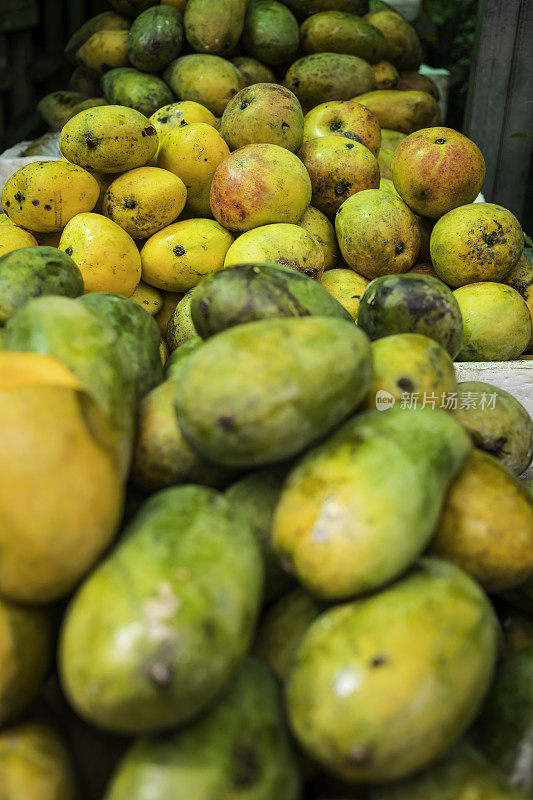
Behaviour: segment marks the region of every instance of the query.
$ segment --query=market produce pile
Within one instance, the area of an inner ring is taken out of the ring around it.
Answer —
[[[518,800],[533,796],[533,487],[523,476],[533,458],[533,420],[514,396],[485,382],[457,383],[453,361],[515,360],[532,349],[533,267],[524,256],[524,235],[513,213],[492,203],[475,203],[485,176],[484,158],[473,141],[439,123],[434,90],[418,72],[420,47],[412,26],[379,1],[323,3],[332,11],[302,0],[191,0],[156,4],[151,0],[112,0],[113,10],[86,23],[67,45],[67,56],[78,63],[68,91],[44,98],[41,111],[60,134],[61,160],[32,162],[11,176],[3,189],[0,246],[0,799],[13,800]]]

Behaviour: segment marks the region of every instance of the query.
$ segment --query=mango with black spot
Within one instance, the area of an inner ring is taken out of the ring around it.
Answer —
[[[304,120],[302,109],[296,96],[289,90],[274,83],[259,83],[241,90],[227,105],[221,120],[220,131],[232,151],[249,144],[260,143],[268,143],[282,146],[293,152],[297,151],[302,144]]]
[[[369,284],[368,280],[351,269],[340,268],[336,268],[324,272],[320,280],[323,287],[342,304],[355,322],[357,322],[361,298]]]
[[[506,277],[504,282],[520,293],[527,305],[533,321],[533,265],[522,255],[516,264],[511,270]],[[530,353],[533,349],[533,334],[526,349],[526,353]]]
[[[221,116],[227,104],[231,99],[243,86],[243,80],[239,71],[231,62],[218,56],[207,54],[190,54],[172,61],[165,71],[163,77],[176,96],[185,101],[193,101],[205,106],[216,116]]]
[[[130,64],[127,47],[128,37],[128,30],[113,29],[108,31],[104,29],[92,34],[76,52],[76,61],[93,75],[98,78],[102,78],[107,71],[122,67],[126,67]]]
[[[90,37],[94,33],[104,30],[128,30],[131,24],[129,19],[113,11],[105,11],[91,18],[78,28],[69,40],[65,48],[65,55],[70,62],[76,63],[76,54],[79,49]],[[75,91],[79,89],[71,87]]]
[[[88,94],[75,91],[57,91],[48,94],[38,102],[37,109],[47,124],[51,131],[59,131],[72,114],[76,106],[89,98]]]
[[[379,60],[372,65],[376,80],[376,90],[389,90],[397,88],[399,80],[399,74],[397,69],[389,61],[383,60]]]
[[[149,8],[142,12],[135,20],[131,26],[128,37],[127,46],[129,60],[134,67],[140,70],[153,73],[157,73],[164,69],[172,60],[179,56],[181,51],[183,35],[183,23],[182,14],[176,9],[168,6],[160,5]]]
[[[156,317],[163,307],[163,296],[161,292],[145,283],[141,280],[134,292],[130,297],[131,300],[139,305],[152,316]]]
[[[241,74],[245,86],[249,86],[258,83],[274,83],[276,79],[272,69],[258,60],[248,56],[240,56],[232,59],[232,62],[237,68]]]
[[[241,234],[230,247],[227,252],[224,263],[225,267],[241,263],[254,264],[272,263],[288,267],[316,280],[320,280],[324,269],[324,257],[322,248],[311,235],[297,225],[278,223],[259,227]]]
[[[324,258],[323,267],[324,271],[334,269],[339,258],[339,249],[334,227],[326,215],[312,206],[309,206],[297,224],[309,234],[321,248]]]
[[[374,72],[370,64],[358,57],[346,54],[328,53],[316,53],[304,57],[294,62],[289,68],[285,76],[284,85],[295,93],[305,110],[309,110],[322,103],[330,101],[348,100],[373,90],[376,84]]]
[[[381,134],[379,122],[375,116],[367,109],[355,101],[349,100],[345,101],[331,101],[318,105],[306,114],[304,120],[304,143],[320,136],[328,136],[332,135],[341,136],[362,144],[369,149],[373,155],[377,156],[380,148]]]

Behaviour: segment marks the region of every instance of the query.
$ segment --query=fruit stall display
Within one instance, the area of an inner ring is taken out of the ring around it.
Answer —
[[[4,800],[524,800],[533,796],[533,486],[523,475],[533,459],[533,420],[515,396],[488,382],[458,382],[454,362],[526,362],[532,347],[533,272],[518,219],[503,206],[476,201],[485,177],[484,157],[473,141],[440,123],[435,87],[417,71],[422,53],[414,28],[385,3],[252,0],[111,0],[112,9],[86,22],[65,47],[74,68],[69,88],[43,98],[40,112],[59,137],[60,159],[31,161],[8,177],[1,195],[0,254],[0,796]]]

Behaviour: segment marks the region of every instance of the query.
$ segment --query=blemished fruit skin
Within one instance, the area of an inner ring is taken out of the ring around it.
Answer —
[[[354,98],[355,102],[365,106],[376,116],[382,128],[403,133],[407,135],[433,124],[438,117],[439,109],[437,102],[429,93],[417,91],[403,91],[393,90],[383,90],[369,91]]]
[[[331,773],[351,782],[385,783],[406,778],[434,762],[466,731],[479,711],[492,680],[498,647],[497,625],[491,605],[482,590],[457,567],[435,559],[422,559],[403,579],[377,594],[327,610],[310,626],[299,649],[289,677],[286,696],[290,724],[302,748]]]
[[[386,60],[381,60],[372,64],[376,80],[376,90],[391,90],[397,88],[400,76],[396,67]]]
[[[185,31],[188,42],[196,52],[222,55],[232,50],[238,42],[243,29],[247,4],[246,0],[188,0],[184,16]]]
[[[262,264],[266,263],[277,264],[293,269],[315,280],[320,280],[324,269],[324,252],[323,247],[313,236],[300,226],[287,223],[277,223],[258,227],[241,234],[230,247],[227,252],[224,263],[225,267],[246,263],[251,264]]]
[[[113,11],[107,11],[93,17],[84,23],[70,38],[65,48],[65,54],[68,60],[74,64],[76,61],[75,56],[80,47],[86,42],[91,35],[99,30],[128,30],[131,24],[131,20]]]
[[[275,0],[250,0],[245,19],[242,41],[245,50],[249,55],[270,66],[275,66],[283,64],[291,60],[298,50],[299,44],[299,30],[297,21],[286,5]]]
[[[150,121],[155,127],[157,131],[160,144],[167,133],[176,128],[194,123],[202,122],[214,126],[216,125],[216,118],[209,109],[199,103],[192,101],[179,101],[162,107],[150,117]]]
[[[300,28],[301,45],[306,53],[329,52],[343,53],[357,56],[372,64],[383,59],[387,46],[387,41],[380,30],[364,19],[341,11],[324,11],[313,15],[303,22]]]
[[[136,303],[153,317],[155,317],[163,307],[163,297],[161,292],[154,288],[146,284],[141,281],[138,285],[134,293],[130,296],[130,300]]]
[[[348,422],[333,436],[309,452],[289,474],[276,510],[272,535],[274,548],[286,569],[292,572],[303,586],[315,596],[328,601],[344,600],[377,589],[404,572],[416,559],[427,545],[437,523],[447,488],[465,460],[472,446],[468,435],[449,414],[425,407],[412,410],[393,408],[384,413],[374,410],[357,416]]]
[[[316,53],[304,57],[294,62],[289,68],[285,76],[284,83],[287,87],[296,94],[304,109],[309,110],[322,103],[329,101],[349,100],[357,96],[372,91],[375,87],[375,76],[372,67],[364,60],[352,55],[332,53]]]
[[[128,30],[100,30],[91,35],[87,41],[82,45],[76,53],[76,61],[97,79],[101,79],[105,75],[106,71],[128,66],[130,64],[127,50]]]
[[[59,131],[74,111],[77,105],[89,99],[87,94],[74,91],[57,91],[47,95],[38,103],[37,108],[50,130]]]
[[[247,658],[239,668],[219,703],[199,720],[182,730],[157,739],[145,739],[132,746],[119,766],[105,796],[105,800],[140,800],[149,796],[154,800],[183,797],[204,800],[219,797],[228,800],[300,800],[302,787],[297,761],[286,729],[280,688],[268,668],[255,658]]]
[[[4,324],[14,312],[33,297],[50,294],[55,294],[73,297],[83,294],[84,288],[82,276],[74,261],[67,255],[56,248],[48,247],[29,247],[7,253],[0,257],[0,324]]]
[[[366,337],[351,321],[318,317],[299,317],[251,322],[228,329],[210,339],[189,358],[176,391],[178,421],[185,437],[202,456],[215,463],[231,467],[257,467],[274,463],[293,456],[324,435],[356,409],[367,391],[371,376],[370,346]]]
[[[533,265],[522,255],[515,266],[511,270],[505,278],[506,283],[520,293],[527,305],[533,321]],[[531,353],[533,346],[533,333],[528,346],[526,352]]]
[[[159,77],[133,68],[124,66],[106,72],[101,81],[103,92],[106,99],[110,104],[128,107],[136,110],[148,118],[160,108],[171,103],[175,97],[166,83]]]
[[[370,282],[367,279],[350,269],[340,268],[335,268],[324,272],[320,281],[321,285],[344,306],[354,321],[358,322],[358,315],[360,300]]]
[[[171,352],[173,352],[184,344],[198,338],[198,333],[194,325],[191,314],[191,306],[193,295],[193,290],[189,290],[181,299],[177,304],[168,322],[166,333],[166,342]]]
[[[475,446],[496,458],[511,472],[518,477],[529,467],[533,457],[533,422],[527,411],[515,397],[504,390],[491,384],[478,381],[469,381],[458,383],[458,393],[457,408],[453,410],[454,415],[466,428],[472,436]]]
[[[329,219],[319,210],[310,205],[304,214],[297,224],[307,232],[320,247],[323,255],[323,265],[324,271],[332,269],[336,267],[339,257],[339,250],[334,227]]]
[[[81,587],[70,606],[62,629],[59,660],[62,685],[71,703],[82,716],[103,729],[132,734],[156,732],[189,721],[207,707],[220,694],[249,647],[259,607],[263,580],[263,567],[259,550],[249,526],[236,517],[229,502],[215,490],[197,486],[168,487],[149,498],[129,525],[127,536]]]
[[[295,95],[287,89],[274,83],[257,83],[240,91],[227,105],[221,120],[220,132],[232,151],[250,144],[265,143],[279,145],[295,153],[302,145],[304,118],[300,103]]]
[[[332,296],[315,281],[287,267],[270,264],[243,264],[227,268],[203,280],[193,292],[191,306],[191,315],[196,331],[205,339],[230,327],[255,320],[299,316],[329,316],[347,320],[351,319],[350,315]]]
[[[457,131],[444,127],[433,127],[414,132],[400,143],[394,154],[391,165],[392,177],[397,191],[404,201],[417,213],[423,216],[437,219],[453,209],[473,202],[481,190],[485,177],[486,170],[483,155],[475,143]]]
[[[377,119],[369,110],[355,101],[348,100],[346,101],[332,101],[318,105],[306,114],[304,120],[304,142],[323,136],[333,135],[346,137],[348,139],[362,144],[369,149],[372,154],[377,157],[381,142],[381,130]]]
[[[410,273],[401,275],[386,275],[375,279],[360,299],[358,323],[372,340],[398,333],[418,333],[433,339],[446,349],[453,360],[461,348],[463,323],[459,306],[451,290],[441,281],[430,276]]]
[[[162,76],[176,96],[183,100],[197,102],[205,106],[216,116],[221,116],[227,104],[231,99],[243,86],[243,80],[239,71],[230,61],[214,55],[194,53],[190,55],[183,56],[171,62]]]
[[[243,79],[246,87],[258,83],[275,83],[276,78],[272,69],[256,59],[246,56],[241,56],[232,59],[232,63],[237,67]]]
[[[468,573],[487,591],[493,593],[517,587],[533,576],[533,506],[529,494],[511,474],[494,458],[475,448],[450,488],[431,546],[431,551],[436,557],[451,561]]]
[[[523,232],[517,219],[511,212],[500,206],[489,203],[470,203],[450,211],[438,220],[431,233],[430,245],[431,259],[437,275],[446,283],[454,287],[458,287],[482,281],[502,281],[517,263],[522,253],[524,243]]]
[[[164,69],[171,61],[179,56],[182,47],[183,31],[183,19],[181,14],[178,10],[168,6],[163,5],[152,7],[141,13],[134,21],[129,31],[127,46],[129,59],[134,67],[143,71],[157,73]]]

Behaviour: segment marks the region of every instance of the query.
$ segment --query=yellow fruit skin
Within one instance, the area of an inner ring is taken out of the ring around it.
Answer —
[[[56,91],[47,95],[38,103],[37,108],[43,118],[48,126],[50,131],[59,131],[71,115],[78,104],[87,100],[89,96],[87,94],[75,91]]]
[[[368,108],[377,118],[382,128],[409,134],[434,124],[438,116],[439,108],[435,99],[429,93],[417,91],[379,90],[359,95],[353,99]]]
[[[85,110],[69,120],[63,128],[60,137],[60,149],[66,159],[89,170],[106,173],[117,173],[145,165],[156,153],[158,145],[157,131],[145,116],[133,109],[115,105],[109,105]]]
[[[0,228],[0,256],[17,249],[28,247],[37,246],[37,239],[29,232],[13,224],[9,225],[2,225]]]
[[[128,30],[103,30],[95,33],[79,48],[76,54],[76,61],[95,76],[100,77],[111,68],[126,67],[130,65],[127,49]]]
[[[379,123],[374,114],[362,105],[353,100],[346,101],[330,101],[317,106],[306,114],[304,120],[304,142],[320,136],[342,136],[362,144],[376,157],[379,151],[381,140],[381,131]]]
[[[204,276],[220,269],[224,266],[224,259],[234,237],[215,221],[207,219],[190,219],[175,223],[153,235],[144,245],[141,251],[143,281],[157,288],[173,292],[185,292],[197,285]]]
[[[102,291],[131,296],[138,285],[141,275],[141,258],[134,241],[119,225],[102,215],[91,213],[77,214],[65,227],[58,247],[73,258],[82,274],[86,293]]]
[[[195,101],[205,106],[216,116],[221,116],[228,102],[244,85],[243,79],[237,68],[230,62],[218,56],[207,54],[191,54],[177,59],[168,66],[163,77],[175,94],[183,100]]]
[[[453,562],[477,581],[488,592],[498,592],[511,589],[527,581],[533,574],[533,506],[527,492],[513,476],[493,457],[478,450],[473,450],[468,460],[450,488],[441,519],[432,543],[432,555]]]
[[[504,282],[520,293],[527,305],[533,322],[533,264],[527,261],[524,255],[522,255],[516,265],[507,276]],[[528,346],[526,352],[531,352],[533,348],[533,332]]]
[[[156,129],[161,142],[167,133],[176,128],[193,123],[205,123],[214,127],[216,126],[216,118],[209,109],[199,103],[192,101],[180,101],[162,107],[151,116],[149,120]]]
[[[321,248],[324,259],[324,271],[333,269],[337,264],[339,256],[339,250],[334,227],[326,215],[312,206],[309,207],[297,224],[309,234]]]
[[[393,64],[385,60],[380,60],[372,65],[376,80],[376,90],[391,90],[397,87],[399,80],[399,72]]]
[[[177,305],[184,295],[183,293],[160,290],[163,302],[161,308],[154,317],[160,329],[161,335],[163,338],[165,337],[169,321]]]
[[[170,224],[179,216],[185,205],[187,191],[182,180],[166,170],[155,167],[141,167],[125,173],[116,179],[109,187],[103,199],[103,214],[111,219],[123,228],[131,237],[139,239],[146,238]]]
[[[163,308],[163,296],[161,292],[141,281],[140,281],[134,292],[130,297],[131,300],[139,305],[152,316],[156,316]]]
[[[9,178],[4,187],[1,198],[2,206],[12,221],[16,224],[34,231],[46,233],[60,231],[71,218],[81,212],[93,210],[99,195],[98,182],[85,170],[62,159],[58,161],[40,162],[33,162],[21,168]]]
[[[336,268],[323,273],[320,282],[346,309],[350,314],[356,323],[357,321],[360,298],[369,284],[367,279],[350,269]]]
[[[204,217],[211,216],[210,199],[210,189],[213,176],[218,165],[230,152],[227,144],[213,126],[205,123],[192,123],[172,130],[162,140],[158,156],[158,166],[179,177],[186,187],[187,211],[195,215]]]
[[[301,147],[303,139],[303,113],[297,97],[286,88],[274,83],[258,83],[243,89],[228,103],[222,117],[220,129],[222,135],[232,151],[253,143],[267,143],[279,145],[295,153]]]
[[[303,273],[316,280],[320,280],[324,267],[324,258],[322,247],[303,229],[297,225],[278,223],[259,227],[240,235],[229,249],[224,263],[225,267],[235,264],[244,263],[279,263]]]
[[[418,69],[422,56],[422,52],[419,39],[415,30],[402,16],[394,12],[385,10],[367,14],[365,19],[380,30],[387,40],[387,47],[383,58],[390,62],[399,70]]]

